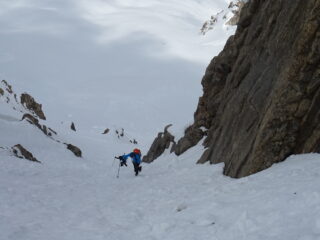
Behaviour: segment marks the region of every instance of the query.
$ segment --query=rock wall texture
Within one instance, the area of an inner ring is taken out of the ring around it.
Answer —
[[[289,155],[303,153],[320,151],[320,0],[251,0],[243,7],[236,34],[228,40],[223,51],[211,61],[202,80],[203,95],[199,100],[198,106],[194,116],[194,124],[189,128],[185,137],[179,140],[176,149],[181,149],[183,142],[188,142],[191,136],[200,136],[187,147],[195,145],[199,140],[203,128],[207,129],[205,143],[206,150],[198,162],[225,163],[224,174],[233,177],[241,177],[249,175],[270,167],[274,163],[282,161]]]

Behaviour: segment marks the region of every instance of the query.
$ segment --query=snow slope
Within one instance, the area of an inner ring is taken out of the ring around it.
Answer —
[[[202,151],[202,146],[196,146],[181,157],[166,154],[150,165],[143,164],[143,171],[138,177],[134,177],[132,165],[120,169],[120,178],[116,178],[118,162],[113,162],[113,155],[130,151],[132,147],[117,140],[115,136],[102,137],[94,136],[78,136],[73,132],[63,134],[64,138],[76,140],[85,153],[83,159],[76,158],[70,153],[33,133],[31,139],[27,139],[33,147],[33,153],[43,164],[34,163],[12,157],[0,151],[0,190],[1,194],[0,217],[0,239],[33,240],[108,239],[112,240],[131,239],[175,239],[236,239],[251,240],[288,239],[315,240],[320,238],[320,173],[320,154],[310,154],[290,157],[287,161],[275,165],[270,169],[248,177],[236,180],[222,175],[222,165],[194,165]],[[17,129],[21,133],[28,134],[31,129],[20,128],[14,123],[0,119],[1,133],[4,129]]]
[[[275,165],[260,173],[240,179],[232,179],[222,174],[223,165],[194,165],[204,150],[200,144],[179,157],[167,152],[151,164],[142,164],[143,170],[139,177],[134,176],[132,165],[120,168],[120,177],[116,178],[119,164],[114,156],[130,152],[135,145],[111,132],[107,135],[84,132],[75,132],[62,127],[57,130],[59,140],[74,143],[82,149],[84,158],[77,158],[62,145],[53,141],[34,126],[24,121],[19,121],[19,113],[6,105],[1,103],[0,128],[0,147],[9,146],[19,143],[31,151],[41,164],[14,157],[6,148],[0,148],[0,239],[7,240],[69,240],[73,239],[84,240],[159,239],[178,240],[210,239],[225,240],[234,239],[253,240],[286,239],[315,240],[320,239],[320,154],[309,154],[289,157],[286,161]]]

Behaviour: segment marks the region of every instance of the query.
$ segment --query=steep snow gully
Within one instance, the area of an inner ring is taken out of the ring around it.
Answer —
[[[12,79],[14,86],[33,92],[45,107],[47,119],[45,123],[56,131],[55,139],[43,133],[37,126],[21,120],[23,113],[29,113],[6,88],[0,89],[0,240],[248,240],[320,240],[320,154],[311,153],[291,156],[284,161],[251,176],[235,179],[223,175],[224,163],[212,165],[207,162],[200,165],[195,164],[204,152],[203,140],[178,157],[167,150],[152,164],[142,164],[142,173],[135,178],[132,165],[120,168],[120,177],[116,179],[119,163],[114,157],[130,152],[134,147],[139,147],[145,155],[155,125],[161,129],[168,119],[177,122],[175,136],[183,135],[184,124],[189,124],[187,117],[191,111],[189,105],[195,105],[200,93],[199,83],[193,81],[203,69],[208,57],[220,51],[227,37],[232,34],[220,21],[216,31],[207,32],[205,40],[194,33],[202,19],[219,12],[229,1],[187,0],[185,9],[180,9],[180,4],[174,2],[174,12],[170,1],[139,1],[123,0],[112,3],[105,1],[50,1],[21,0],[1,2],[0,18],[6,20],[0,23],[4,30],[0,32],[0,44],[7,51],[0,51],[1,71]],[[18,143],[30,151],[42,164],[15,157],[10,148]],[[73,143],[82,150],[82,157],[77,157],[65,147],[64,142]],[[113,131],[120,126],[128,129],[129,138],[122,138]],[[171,30],[161,19],[176,19]],[[142,39],[131,39],[137,31],[143,32]],[[71,131],[69,123],[76,120],[76,131]],[[197,66],[189,61],[196,52]],[[138,144],[130,143],[131,135],[137,137]],[[101,134],[106,127],[110,128],[109,134]],[[163,10],[154,15],[155,6]],[[124,83],[133,88],[122,89]],[[143,29],[138,27],[149,19]],[[175,105],[171,99],[179,99]],[[125,72],[123,66],[130,66]],[[137,90],[141,97],[136,97]]]
[[[118,162],[113,159],[115,153],[122,154],[124,150],[130,151],[132,146],[118,140],[117,136],[102,137],[82,134],[81,138],[71,131],[66,131],[61,137],[71,139],[81,146],[86,154],[83,158],[77,158],[58,145],[53,147],[51,141],[45,141],[42,135],[33,134],[32,142],[40,148],[33,148],[33,153],[41,160],[43,164],[33,164],[22,159],[15,158],[0,149],[1,162],[0,177],[1,202],[0,209],[0,239],[29,240],[112,239],[110,240],[134,239],[241,239],[245,240],[268,239],[320,239],[320,178],[319,154],[310,154],[290,157],[287,161],[275,165],[269,169],[254,175],[236,180],[222,175],[223,165],[194,165],[195,161],[202,153],[203,147],[199,145],[189,150],[182,156],[178,157],[167,152],[151,164],[143,164],[143,172],[135,178],[132,165],[120,168],[120,178],[116,178]],[[16,122],[0,122],[7,129],[12,126],[17,130]],[[23,132],[25,128],[20,128],[18,132]]]

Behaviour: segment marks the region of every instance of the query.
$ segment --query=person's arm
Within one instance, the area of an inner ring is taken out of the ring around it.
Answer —
[[[130,158],[131,153],[128,154],[124,155],[123,154],[122,158],[125,162],[128,158],[129,156]]]

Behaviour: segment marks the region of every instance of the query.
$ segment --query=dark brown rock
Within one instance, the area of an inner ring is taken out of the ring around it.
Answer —
[[[42,110],[42,105],[37,103],[34,99],[33,97],[26,93],[22,93],[20,99],[21,104],[25,106],[26,108],[36,114],[40,119],[45,120],[46,120],[46,118]]]
[[[171,143],[174,143],[174,136],[173,136],[169,133],[168,128],[173,125],[170,124],[165,127],[164,132],[160,132],[157,137],[152,144],[147,154],[143,158],[143,162],[145,162],[149,163],[153,161],[161,155],[164,151],[170,147]]]
[[[48,128],[53,134],[57,135],[57,132],[50,128],[50,127]]]
[[[234,177],[242,177],[262,170],[269,167],[274,163],[282,161],[291,154],[314,152],[320,152],[320,17],[320,1],[316,0],[272,0],[268,1],[258,0],[251,0],[242,10],[236,34],[228,40],[222,52],[211,61],[202,80],[203,90],[203,95],[199,100],[198,106],[194,117],[195,121],[191,129],[199,129],[204,126],[208,131],[208,135],[204,143],[206,150],[199,161],[201,163],[208,161],[212,163],[225,162],[224,174]],[[178,143],[178,154],[182,145],[186,146],[194,144],[179,143],[188,137],[188,130],[185,137]]]
[[[24,114],[21,120],[25,120],[31,124],[34,125],[44,133],[44,134],[48,136],[52,136],[52,133],[56,135],[58,134],[53,130],[51,128],[47,128],[47,126],[43,125],[40,124],[38,119],[33,116],[34,115],[28,114]]]
[[[71,128],[70,126],[71,130],[76,131],[76,129],[74,123],[72,121]]]
[[[102,134],[108,134],[110,130],[108,127],[107,130],[106,128]]]
[[[3,96],[4,95],[4,91],[1,87],[0,89],[0,95]]]
[[[19,158],[23,158],[28,160],[40,163],[42,163],[36,159],[33,155],[32,153],[25,149],[22,145],[18,144],[16,145],[11,148],[14,155]]]
[[[67,145],[67,149],[74,153],[74,155],[78,157],[82,157],[82,153],[80,149],[77,147],[71,144],[65,144]]]
[[[180,139],[177,143],[178,144],[174,145],[172,151],[174,151],[176,155],[179,155],[183,153],[190,148],[194,146],[202,139],[205,134],[201,129],[192,126],[188,128],[187,128],[185,132],[185,136]]]
[[[41,128],[40,123],[39,125],[39,120],[32,115],[30,114],[24,114],[21,120],[26,120],[30,123],[37,126],[37,127]]]

